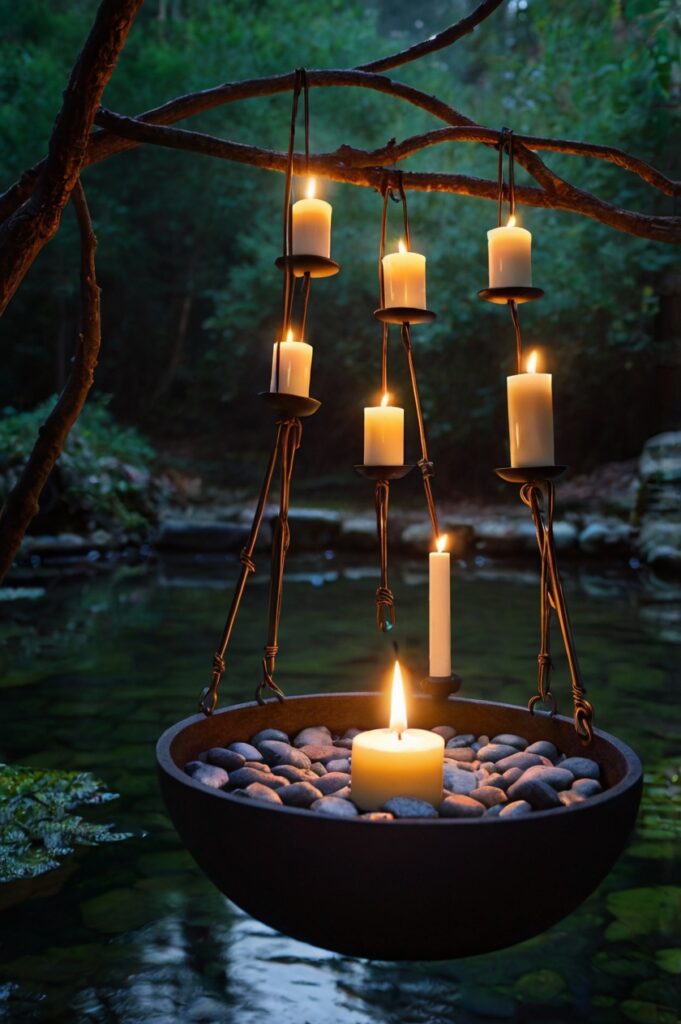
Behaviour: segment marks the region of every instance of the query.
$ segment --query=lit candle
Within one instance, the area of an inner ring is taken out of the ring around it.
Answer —
[[[402,307],[426,309],[426,259],[423,254],[407,251],[405,244],[400,240],[398,252],[383,256],[384,298],[386,308]]]
[[[308,182],[306,198],[298,200],[292,207],[292,254],[318,256],[330,259],[332,206],[327,202],[315,197],[315,179],[311,178]]]
[[[450,555],[445,549],[448,536],[442,535],[436,540],[437,551],[429,553],[429,675],[434,678],[449,677],[451,673],[451,660]]]
[[[363,810],[375,810],[380,808],[393,796],[409,796],[437,805],[442,800],[444,739],[437,734],[426,730],[408,728],[404,687],[399,662],[395,662],[393,681],[390,727],[361,733],[354,737],[352,746],[351,797],[354,803]]]
[[[288,393],[300,396],[309,396],[311,366],[313,350],[312,346],[302,341],[293,340],[292,332],[289,328],[286,340],[274,344],[270,390],[272,392]],[[279,348],[279,386],[277,390],[277,354]]]
[[[549,466],[555,463],[552,394],[552,375],[547,373],[536,373],[537,355],[534,351],[527,360],[527,372],[509,376],[507,380],[508,408],[511,466],[516,467]]]
[[[388,405],[389,395],[385,393],[379,406],[364,408],[364,465],[397,466],[402,465],[404,461],[404,409]]]
[[[506,225],[488,231],[489,288],[512,287],[532,287],[531,245],[532,236],[529,231],[516,225],[515,217],[511,216]]]

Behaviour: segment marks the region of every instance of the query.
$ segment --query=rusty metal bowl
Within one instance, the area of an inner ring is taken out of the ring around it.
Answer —
[[[540,933],[576,908],[606,876],[622,849],[635,820],[642,787],[642,768],[636,753],[612,736],[597,730],[586,754],[599,762],[606,791],[582,803],[510,819],[365,821],[361,819],[334,819],[295,808],[281,807],[208,789],[185,774],[182,766],[206,748],[248,738],[263,727],[276,727],[293,735],[305,726],[323,723],[338,734],[352,726],[369,729],[383,726],[388,719],[387,697],[380,694],[332,694],[287,698],[284,703],[244,704],[226,708],[211,717],[196,715],[169,727],[157,743],[157,766],[163,799],[182,841],[211,881],[227,896],[255,918],[294,938],[344,954],[383,960],[431,960],[455,958],[503,948]],[[585,754],[569,718],[534,715],[516,706],[457,698],[436,702],[425,696],[410,700],[410,725],[423,728],[448,724],[463,732],[494,735],[505,731],[520,734],[531,742],[548,738],[569,755]]]

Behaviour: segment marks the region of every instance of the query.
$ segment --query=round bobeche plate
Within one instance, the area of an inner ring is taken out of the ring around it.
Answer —
[[[358,474],[372,480],[382,480],[399,479],[405,477],[414,468],[414,464],[409,464],[394,466],[382,466],[358,464],[353,467]]]
[[[556,465],[549,466],[527,467],[505,467],[497,468],[493,471],[505,481],[516,483],[528,483],[543,480],[548,480],[557,478],[563,474],[566,470],[568,466]]]
[[[199,714],[171,726],[158,741],[156,755],[160,785],[165,804],[182,841],[210,879],[226,896],[255,918],[292,937],[345,955],[385,960],[437,960],[482,953],[517,943],[541,932],[575,909],[601,882],[622,850],[636,817],[642,788],[642,767],[635,753],[614,737],[596,729],[586,753],[601,765],[604,791],[578,804],[509,818],[370,820],[332,817],[207,788],[183,772],[183,766],[209,748],[247,739],[264,727],[282,729],[292,738],[304,727],[322,723],[341,736],[350,727],[369,729],[385,727],[390,715],[388,694],[349,693],[291,697],[282,702],[235,705],[208,717]],[[496,703],[455,698],[444,701],[413,695],[409,707],[409,727],[424,728],[450,724],[460,733],[521,735],[531,742],[548,739],[569,756],[585,754],[570,718],[532,715],[527,709]],[[444,908],[455,908],[458,921],[494,921],[493,927],[452,927]],[[313,884],[320,854],[324,863],[324,884]]]
[[[451,695],[459,691],[462,684],[462,678],[453,672],[450,676],[440,677],[435,677],[429,676],[422,679],[420,683],[420,689],[425,693],[437,700],[445,700]]]
[[[257,395],[278,413],[296,417],[305,417],[313,415],[320,407],[322,403],[318,400],[307,396],[300,396],[282,392],[262,392]]]
[[[489,302],[496,304],[505,304],[512,300],[519,304],[539,299],[544,293],[543,289],[532,287],[519,287],[500,287],[483,289],[478,292],[479,297]]]
[[[332,259],[316,255],[295,254],[288,256],[281,256],[275,261],[275,265],[282,270],[291,266],[295,277],[301,277],[308,272],[311,278],[323,278],[336,275],[340,270],[340,265]]]
[[[405,323],[415,324],[431,322],[436,319],[436,314],[429,310],[421,308],[409,307],[387,307],[374,310],[374,316],[379,320],[383,322],[400,324]]]

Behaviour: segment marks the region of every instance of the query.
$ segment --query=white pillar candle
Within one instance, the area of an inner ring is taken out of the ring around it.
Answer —
[[[355,735],[352,745],[351,800],[363,810],[378,810],[393,796],[409,796],[437,805],[442,800],[444,738],[428,730],[408,729],[403,683],[399,662],[395,662],[390,728],[373,730]]]
[[[400,240],[398,252],[389,254],[383,257],[384,299],[386,308],[402,307],[426,309],[426,259],[424,255],[406,250],[404,243]]]
[[[389,395],[385,393],[380,406],[364,408],[364,465],[397,466],[404,464],[404,408],[388,406]]]
[[[274,345],[273,352],[270,392],[287,393],[305,397],[309,396],[311,369],[313,350],[312,346],[302,341],[293,340],[290,328],[286,340]],[[277,356],[279,348],[279,386],[277,390]]]
[[[551,466],[555,464],[552,394],[552,374],[536,372],[536,351],[528,357],[527,372],[509,376],[507,380],[508,409],[511,467]]]
[[[294,203],[292,209],[292,255],[314,255],[330,259],[332,206],[327,202],[315,197],[315,178],[308,181],[307,197]]]
[[[448,538],[444,535],[437,539],[437,551],[429,553],[429,676],[435,678],[449,677],[451,673],[451,611],[450,554],[444,549]]]
[[[532,236],[529,231],[516,225],[515,217],[511,217],[507,225],[487,231],[488,239],[489,288],[515,287],[532,287],[531,244]]]

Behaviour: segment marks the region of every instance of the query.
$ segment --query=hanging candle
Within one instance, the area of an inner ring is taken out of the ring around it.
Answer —
[[[292,207],[292,255],[312,255],[321,257],[330,259],[332,207],[329,203],[315,196],[316,183],[314,178],[309,178],[306,197],[295,202]]]
[[[293,330],[289,329],[285,340],[274,344],[273,353],[270,391],[308,397],[309,393],[313,347],[301,340],[293,340]],[[279,352],[279,385],[277,389],[277,360]]]
[[[365,407],[364,412],[364,465],[399,466],[404,463],[404,408],[389,406],[389,394],[385,393],[379,406]]]
[[[532,235],[528,230],[517,225],[515,216],[511,216],[506,225],[487,231],[488,240],[489,288],[532,287],[531,245]]]
[[[552,392],[552,375],[548,373],[537,373],[537,352],[532,352],[527,361],[527,371],[507,377],[508,412],[511,467],[551,466],[555,464]]]
[[[446,551],[447,535],[443,535],[437,538],[436,551],[429,554],[429,676],[435,678],[451,677],[451,610],[450,553]]]
[[[386,308],[411,308],[426,309],[426,257],[419,253],[408,251],[404,243],[401,239],[398,246],[398,252],[385,255],[382,260],[384,285],[384,300]]]

